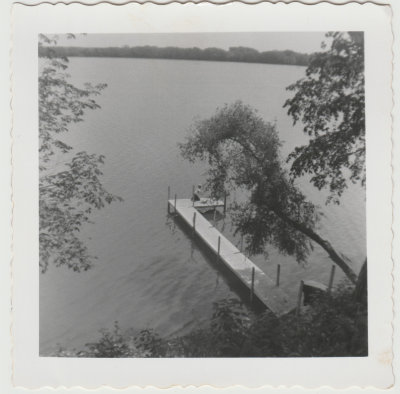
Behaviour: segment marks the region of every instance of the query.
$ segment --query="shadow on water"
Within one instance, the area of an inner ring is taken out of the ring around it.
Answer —
[[[216,286],[218,286],[220,276],[223,279],[231,291],[237,295],[246,307],[252,310],[256,313],[260,313],[266,310],[265,306],[255,295],[252,303],[250,299],[250,289],[238,279],[236,275],[224,263],[218,259],[218,255],[202,240],[200,236],[193,231],[192,227],[188,224],[178,215],[172,213],[166,215],[166,224],[170,229],[172,234],[176,234],[178,230],[191,240],[191,257],[194,261],[194,251],[199,251],[202,256],[212,269],[214,269],[218,274],[216,282]],[[214,213],[208,213],[203,215],[210,222],[210,226],[214,223],[209,218],[214,219]],[[215,216],[216,221],[224,220],[225,215],[219,212]]]

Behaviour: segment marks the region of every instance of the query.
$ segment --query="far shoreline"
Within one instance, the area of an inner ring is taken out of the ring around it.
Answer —
[[[270,51],[260,52],[252,48],[238,47],[232,47],[228,50],[224,50],[219,48],[212,48],[200,49],[196,47],[192,48],[162,47],[143,46],[139,47],[106,47],[102,48],[96,47],[75,47],[53,46],[39,46],[38,53],[39,57],[62,57],[66,58],[75,57],[106,58],[122,58],[145,59],[180,60],[203,61],[257,64],[268,64],[277,65],[300,66],[305,67],[308,65],[312,55],[287,50],[283,51]]]

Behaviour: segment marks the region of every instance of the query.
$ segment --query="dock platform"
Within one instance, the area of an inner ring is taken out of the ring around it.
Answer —
[[[219,261],[229,268],[244,285],[272,312],[279,317],[296,309],[296,299],[290,299],[286,293],[268,276],[249,259],[242,253],[207,220],[200,212],[198,208],[213,208],[224,206],[224,203],[220,201],[208,202],[194,202],[189,199],[168,200],[171,212],[175,211],[193,230],[218,257],[219,255]]]

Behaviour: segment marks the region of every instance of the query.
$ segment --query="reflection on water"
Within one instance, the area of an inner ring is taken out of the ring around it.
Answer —
[[[176,220],[167,215],[167,187],[171,186],[171,192],[181,198],[191,196],[192,186],[204,181],[202,164],[192,165],[181,158],[176,144],[184,138],[193,119],[210,116],[218,106],[240,99],[256,108],[264,119],[277,122],[277,127],[283,141],[282,156],[307,140],[298,126],[294,127],[282,107],[287,95],[285,88],[304,74],[303,67],[232,63],[131,59],[72,58],[69,71],[74,83],[105,82],[109,87],[97,98],[102,109],[88,113],[84,122],[77,124],[65,139],[78,149],[105,155],[104,184],[111,192],[124,198],[124,203],[116,203],[94,214],[94,224],[85,226],[81,234],[98,260],[90,271],[78,274],[63,268],[52,268],[44,275],[40,275],[40,351],[44,356],[59,343],[69,347],[78,347],[93,339],[100,327],[111,327],[116,319],[122,328],[154,328],[163,335],[186,332],[205,323],[212,310],[212,303],[222,298],[237,297],[248,298],[248,294],[235,279],[216,264],[214,256]],[[325,213],[319,232],[330,240],[337,249],[347,255],[354,263],[357,271],[365,257],[365,210],[364,191],[352,186],[344,195],[340,206],[324,206],[326,196],[304,180],[299,184],[310,199],[321,206]],[[315,279],[327,284],[331,263],[325,252],[316,246],[306,267],[299,266],[290,256],[283,256],[271,247],[267,256],[253,256],[252,260],[270,276],[275,277],[277,263],[281,264],[281,287],[295,297],[300,279]],[[240,239],[234,236],[231,218],[216,216],[215,225],[238,246]],[[338,269],[335,283],[343,276]],[[57,159],[62,165],[62,156]]]

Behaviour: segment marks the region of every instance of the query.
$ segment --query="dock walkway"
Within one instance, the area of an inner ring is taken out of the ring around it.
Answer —
[[[189,199],[178,199],[176,200],[167,200],[170,207],[179,215],[208,246],[211,250],[219,256],[219,260],[225,264],[241,281],[245,285],[250,289],[252,288],[252,273],[254,268],[254,282],[253,293],[267,308],[277,316],[281,316],[295,309],[296,307],[296,299],[290,299],[284,291],[268,276],[241,252],[227,239],[200,213],[197,208],[207,208],[207,204],[196,202],[195,204]],[[211,208],[225,205],[221,201],[217,201],[208,206]]]

